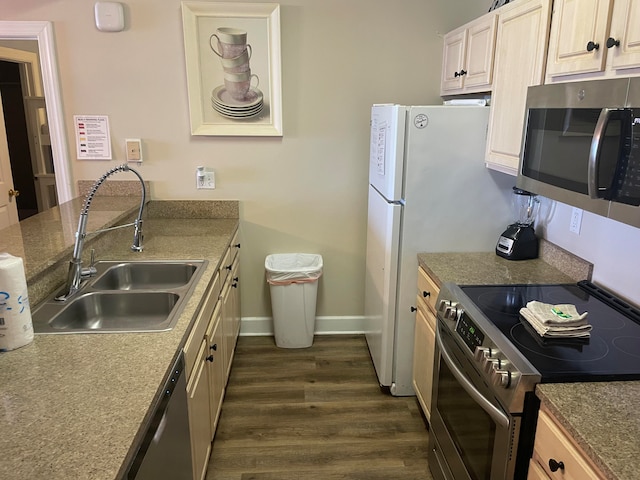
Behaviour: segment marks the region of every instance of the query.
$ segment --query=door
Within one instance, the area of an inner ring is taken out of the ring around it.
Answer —
[[[400,230],[402,205],[387,202],[371,185],[369,191],[365,291],[365,328],[367,340],[380,385],[391,386],[394,359],[395,313],[398,270]]]
[[[15,197],[19,193],[14,191],[8,147],[2,105],[2,99],[0,95],[0,229],[1,229],[19,222],[17,207]]]

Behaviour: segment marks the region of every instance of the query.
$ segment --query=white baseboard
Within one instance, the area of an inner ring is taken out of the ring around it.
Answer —
[[[365,330],[364,316],[321,316],[316,318],[315,331],[315,335],[345,334],[363,334]],[[272,317],[242,317],[241,322],[240,336],[273,336],[274,334]]]

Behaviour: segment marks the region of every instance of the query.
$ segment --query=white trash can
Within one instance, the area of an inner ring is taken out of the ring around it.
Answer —
[[[303,348],[310,347],[313,343],[315,327],[316,307],[318,280],[322,274],[323,260],[321,255],[313,254],[293,253],[291,254],[274,254],[266,256],[265,265],[267,280],[270,286],[270,292],[276,345],[281,348]]]

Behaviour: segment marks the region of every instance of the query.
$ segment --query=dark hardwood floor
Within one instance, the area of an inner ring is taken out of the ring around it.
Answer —
[[[206,480],[334,480],[341,479],[392,480],[431,479],[427,463],[428,432],[415,397],[394,397],[380,390],[364,336],[316,336],[312,347],[304,349],[278,349],[272,337],[240,337],[215,439]]]

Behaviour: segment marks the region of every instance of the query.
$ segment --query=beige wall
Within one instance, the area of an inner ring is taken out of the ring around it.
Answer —
[[[139,170],[152,184],[152,197],[163,199],[237,199],[241,201],[243,317],[270,316],[268,289],[264,279],[264,261],[266,254],[281,252],[322,253],[325,267],[319,290],[318,316],[346,316],[363,314],[364,253],[365,249],[369,110],[372,103],[437,103],[443,33],[486,12],[490,0],[287,0],[281,4],[282,73],[284,134],[283,138],[209,137],[190,135],[180,4],[178,0],[129,0],[124,2],[128,28],[120,33],[97,32],[93,22],[93,3],[85,0],[27,1],[3,2],[2,20],[48,20],[54,22],[63,104],[71,154],[75,155],[72,124],[73,114],[109,115],[114,155],[112,163],[71,160],[74,179],[94,179],[122,160],[124,139],[132,136],[143,140],[145,162]],[[213,166],[218,177],[216,191],[194,190],[196,165]]]

